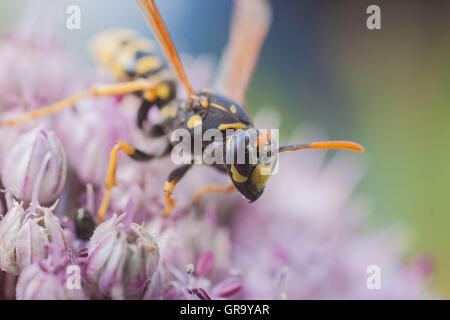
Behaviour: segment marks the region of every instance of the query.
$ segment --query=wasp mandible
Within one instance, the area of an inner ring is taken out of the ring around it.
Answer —
[[[235,0],[230,38],[221,62],[219,76],[215,83],[216,91],[206,89],[199,91],[194,90],[185,72],[181,60],[158,10],[153,0],[135,0],[153,32],[175,73],[175,77],[163,63],[162,59],[152,52],[152,43],[127,30],[109,31],[98,36],[93,43],[93,51],[99,60],[110,68],[119,80],[125,80],[116,84],[96,85],[78,95],[23,115],[14,119],[1,120],[0,125],[14,125],[73,106],[79,100],[87,96],[121,95],[131,93],[139,95],[142,99],[137,118],[137,126],[142,127],[148,112],[153,105],[165,110],[163,122],[150,127],[150,136],[170,136],[174,130],[181,128],[191,131],[201,125],[202,132],[214,128],[223,134],[221,146],[224,155],[243,149],[246,154],[244,163],[213,163],[214,167],[230,176],[232,183],[228,186],[207,186],[197,194],[196,200],[208,192],[229,192],[237,189],[241,194],[252,202],[258,199],[264,191],[273,163],[260,160],[248,161],[250,149],[262,150],[271,145],[271,137],[266,132],[258,133],[255,145],[249,142],[247,131],[254,130],[252,121],[245,107],[245,94],[271,22],[271,11],[267,0]],[[101,205],[97,213],[99,222],[103,221],[108,209],[111,189],[116,185],[117,156],[121,151],[136,161],[147,161],[168,155],[177,143],[167,139],[167,144],[161,153],[153,154],[139,150],[123,141],[118,141],[111,151],[109,164],[105,181],[106,188]],[[294,151],[304,149],[343,149],[362,152],[364,148],[357,143],[346,141],[323,141],[306,144],[282,146],[272,150],[272,158],[285,151]],[[175,186],[192,166],[192,162],[182,165],[171,172],[164,186],[164,194],[165,206],[163,214],[168,217],[175,206],[175,200],[171,197]],[[185,99],[175,99],[177,77],[189,96]],[[224,132],[229,129],[237,130],[228,138]]]

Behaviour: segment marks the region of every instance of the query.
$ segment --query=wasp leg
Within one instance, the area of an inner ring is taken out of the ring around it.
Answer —
[[[165,184],[164,191],[164,199],[166,205],[163,212],[163,217],[170,217],[172,209],[175,207],[175,200],[171,197],[175,186],[178,182],[192,166],[192,164],[186,164],[177,168],[170,173],[168,178]]]
[[[141,104],[139,108],[136,121],[139,128],[143,130],[143,126],[147,119],[148,114],[152,106],[155,105],[153,102],[148,101],[144,99]]]
[[[199,203],[202,197],[208,193],[216,192],[220,192],[229,193],[235,191],[236,188],[232,182],[231,184],[227,186],[213,185],[208,185],[203,188],[198,192],[195,194],[194,199],[193,198],[194,203]]]
[[[89,89],[69,98],[44,107],[40,108],[28,113],[26,113],[16,118],[0,120],[0,126],[12,126],[29,121],[29,120],[40,117],[56,113],[63,109],[71,107],[80,100],[88,96],[107,96],[122,95],[138,91],[149,90],[155,87],[155,82],[145,79],[139,79],[134,81],[118,83],[119,84],[98,84],[94,85]]]
[[[141,151],[126,143],[121,141],[117,141],[110,154],[110,157],[105,183],[106,190],[102,200],[101,205],[99,209],[97,214],[99,223],[103,222],[105,215],[106,215],[110,200],[110,194],[111,190],[116,184],[117,158],[120,151],[124,152],[127,155],[131,158],[137,161],[149,161],[155,158],[160,157],[167,155],[170,151],[172,146],[169,142],[163,152],[159,154],[151,154]]]
[[[157,107],[156,103],[145,100],[143,100],[137,114],[137,124],[140,129],[144,131],[144,123],[146,122],[147,118],[149,112],[152,107]],[[167,133],[163,125],[161,124],[152,124],[145,133],[149,136],[152,137],[160,137],[166,135]]]

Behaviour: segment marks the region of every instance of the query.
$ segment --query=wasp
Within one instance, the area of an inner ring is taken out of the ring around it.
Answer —
[[[167,65],[162,58],[155,53],[155,43],[148,39],[142,37],[133,30],[125,29],[113,29],[102,32],[92,40],[90,45],[91,51],[95,59],[109,70],[112,75],[118,80],[123,82],[136,80],[140,78],[152,80],[155,84],[153,87],[145,90],[133,92],[140,98],[141,102],[137,115],[137,124],[139,128],[143,130],[144,123],[151,108],[155,106],[160,109],[163,116],[173,113],[173,108],[167,107],[170,102],[176,97],[177,83],[176,77],[169,71]],[[147,134],[152,137],[156,137],[164,134],[159,126],[154,125]]]
[[[208,192],[229,192],[237,190],[252,203],[262,195],[275,162],[257,158],[250,161],[250,154],[255,151],[267,150],[269,145],[272,146],[267,153],[271,160],[284,151],[295,151],[303,149],[343,149],[362,152],[364,148],[357,143],[346,141],[325,141],[296,145],[290,145],[273,148],[272,137],[265,132],[256,130],[256,139],[250,141],[248,131],[255,132],[252,120],[245,107],[245,95],[271,22],[271,14],[270,7],[266,0],[235,0],[229,41],[222,58],[219,76],[215,83],[216,90],[206,89],[194,90],[185,72],[183,65],[160,14],[153,0],[135,0],[151,28],[176,76],[163,64],[162,59],[153,53],[151,43],[132,32],[124,30],[107,32],[97,37],[93,44],[93,50],[99,61],[108,66],[121,82],[113,84],[98,84],[75,96],[39,109],[14,119],[1,120],[0,125],[14,125],[38,117],[50,114],[71,106],[79,100],[87,96],[120,95],[131,93],[136,94],[143,99],[137,115],[137,126],[142,127],[149,109],[154,105],[164,110],[162,123],[151,125],[151,136],[169,136],[176,130],[182,128],[191,132],[201,126],[202,133],[213,128],[222,134],[222,138],[210,142],[218,145],[223,155],[234,154],[239,150],[244,150],[244,161],[238,162],[235,157],[225,163],[215,163],[209,164],[229,175],[232,183],[228,186],[207,186],[198,193],[194,202]],[[151,154],[138,149],[123,141],[117,141],[111,152],[105,182],[105,191],[102,202],[97,214],[99,222],[102,222],[107,212],[110,199],[110,192],[116,183],[117,158],[120,151],[137,161],[147,161],[168,155],[179,142],[167,138],[167,144],[162,152]],[[192,160],[175,169],[169,174],[163,190],[165,203],[163,215],[169,217],[176,203],[172,196],[175,186],[194,165]],[[188,94],[186,99],[175,99],[176,78]],[[210,145],[203,142],[202,152]],[[226,132],[231,129],[235,131],[228,136]]]

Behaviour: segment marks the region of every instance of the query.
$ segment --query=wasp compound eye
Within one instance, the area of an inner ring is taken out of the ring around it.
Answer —
[[[246,130],[237,130],[233,135],[228,138],[227,145],[227,157],[226,169],[233,183],[239,192],[252,202],[258,199],[262,195],[266,183],[270,175],[272,166],[269,164],[262,164],[258,156],[258,148],[264,144],[259,138],[258,131],[253,129]]]
[[[95,229],[96,225],[92,215],[89,211],[83,208],[81,208],[77,210],[77,211],[75,219],[75,224],[76,234],[78,239],[86,241],[89,240],[93,233]]]

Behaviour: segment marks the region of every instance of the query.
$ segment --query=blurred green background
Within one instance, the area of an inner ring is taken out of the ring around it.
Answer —
[[[356,140],[366,147],[365,157],[369,164],[367,173],[357,191],[368,196],[373,206],[370,224],[377,225],[400,223],[406,225],[412,236],[413,252],[430,252],[436,261],[431,285],[450,298],[450,211],[449,189],[450,173],[448,139],[450,135],[450,1],[400,1],[350,1],[284,0],[272,1],[274,21],[249,92],[248,104],[252,113],[262,107],[276,107],[282,118],[282,136],[286,137],[292,129],[303,124],[314,125],[325,130],[329,138]],[[206,53],[218,58],[227,40],[232,1],[188,0],[159,0],[158,5],[180,52],[195,54]],[[93,34],[107,27],[117,26],[134,28],[150,36],[146,25],[132,1],[126,0],[46,0],[46,5],[55,20],[55,30],[62,35],[66,45],[88,62],[86,42]],[[0,28],[4,30],[13,25],[28,1],[2,1],[0,3]],[[69,4],[78,4],[81,9],[82,30],[70,31],[65,28],[66,9]],[[371,31],[366,28],[366,9],[371,3],[381,6],[382,29]]]

